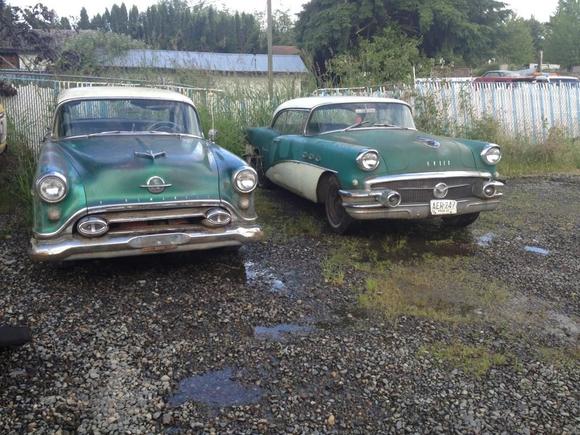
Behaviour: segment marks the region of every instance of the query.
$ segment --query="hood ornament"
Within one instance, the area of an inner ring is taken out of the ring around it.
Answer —
[[[160,157],[164,157],[166,156],[166,152],[164,151],[160,151],[162,152],[155,153],[151,150],[150,150],[146,152],[141,152],[135,151],[134,154],[137,157],[150,158],[153,160]]]
[[[434,139],[426,137],[417,137],[417,141],[424,143],[426,145],[436,149],[440,147],[441,145],[442,144]]]
[[[144,185],[140,185],[140,188],[147,188],[150,193],[155,194],[159,194],[165,191],[165,189],[173,185],[166,183],[164,179],[158,176],[150,177]]]

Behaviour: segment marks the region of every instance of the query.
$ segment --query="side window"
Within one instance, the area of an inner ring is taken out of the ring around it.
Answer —
[[[282,133],[283,135],[286,129],[286,128],[289,111],[285,111],[280,114],[277,117],[273,124],[272,129],[277,130],[275,131]]]
[[[273,129],[279,132],[284,135],[301,135],[303,132],[304,124],[308,115],[308,112],[304,110],[287,110],[280,114],[276,119],[273,125]]]

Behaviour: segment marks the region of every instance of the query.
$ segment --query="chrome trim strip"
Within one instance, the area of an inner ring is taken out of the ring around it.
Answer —
[[[141,185],[138,187],[147,189],[152,188],[162,188],[160,187],[166,188],[174,186],[171,184],[160,184],[152,185],[144,184],[146,185]],[[151,193],[153,193],[152,191]]]
[[[492,174],[488,172],[472,171],[449,171],[445,172],[437,172],[415,173],[400,174],[383,176],[369,179],[365,181],[365,189],[371,191],[372,185],[382,183],[398,181],[419,180],[434,178],[448,178],[471,177],[492,179]]]
[[[271,168],[274,167],[279,164],[284,163],[294,163],[311,166],[317,168],[336,174],[338,173],[337,171],[308,162],[304,161],[296,160],[288,159],[290,160],[281,160],[276,162]]]
[[[181,201],[156,202],[150,202],[118,204],[88,207],[87,210],[88,214],[120,211],[124,211],[144,209],[153,210],[157,209],[178,208],[182,208],[194,206],[205,207],[218,206],[224,201],[218,200],[185,200]]]

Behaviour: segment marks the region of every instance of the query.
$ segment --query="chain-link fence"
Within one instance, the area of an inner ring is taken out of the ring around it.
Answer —
[[[153,84],[145,82],[130,80],[110,80],[95,78],[80,78],[68,77],[52,78],[40,74],[0,72],[0,80],[16,89],[16,95],[10,96],[0,96],[0,102],[4,107],[12,129],[11,135],[17,137],[33,149],[37,151],[51,123],[58,96],[65,89],[80,87],[101,86],[153,86],[178,92],[191,98],[195,103],[206,107],[212,105],[213,96],[223,92],[219,90],[195,88],[182,85]]]

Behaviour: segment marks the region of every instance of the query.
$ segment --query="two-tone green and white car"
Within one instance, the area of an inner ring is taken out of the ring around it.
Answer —
[[[248,130],[247,160],[258,172],[262,184],[271,182],[314,202],[324,204],[328,222],[334,231],[341,233],[347,230],[353,220],[386,219],[421,219],[441,216],[446,225],[459,227],[469,225],[476,220],[481,212],[495,209],[500,202],[502,182],[498,180],[496,166],[501,158],[500,146],[487,142],[439,137],[417,131],[410,106],[404,102],[396,99],[361,97],[312,97],[291,100],[281,105],[275,110],[271,125],[266,128],[252,128]]]

